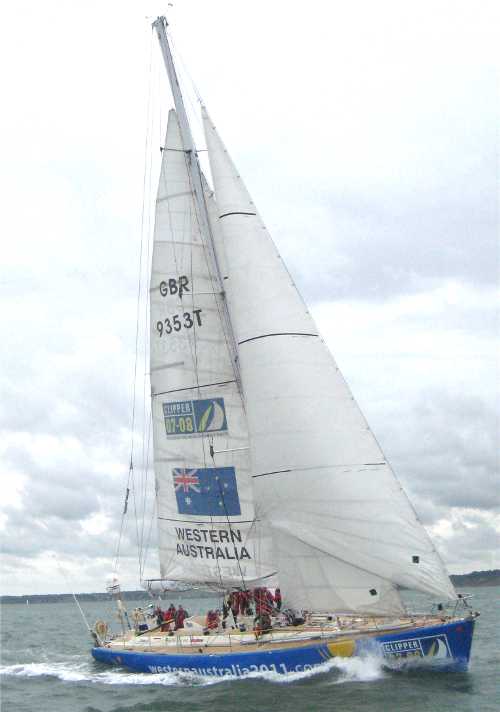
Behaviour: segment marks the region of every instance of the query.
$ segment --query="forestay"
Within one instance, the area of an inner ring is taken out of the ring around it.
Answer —
[[[230,315],[238,347],[251,448],[251,461],[256,505],[271,528],[280,583],[289,604],[313,610],[395,614],[404,610],[397,589],[402,586],[452,599],[456,596],[443,564],[394,475],[294,285],[242,181],[206,112],[204,112],[205,131],[227,263],[226,288]]]
[[[221,292],[212,253],[200,229],[187,161],[175,112],[170,111],[157,199],[150,295],[151,313],[150,365],[161,576],[166,579],[210,583],[224,587],[250,582],[269,572],[258,526],[255,517],[249,471],[249,458],[246,420],[232,362],[229,338],[224,326]]]

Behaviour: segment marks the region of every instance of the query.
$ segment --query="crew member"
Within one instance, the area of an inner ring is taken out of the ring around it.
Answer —
[[[261,612],[260,615],[256,616],[254,620],[254,633],[257,640],[261,635],[262,635],[272,630],[272,624],[270,615],[266,612]]]
[[[273,595],[269,589],[263,589],[262,592],[261,613],[264,613],[268,615],[272,614],[274,607],[274,599]]]
[[[255,610],[256,616],[259,616],[261,611],[262,597],[261,592],[261,588],[257,587],[256,587],[253,592],[255,604]]]
[[[183,628],[184,620],[189,616],[188,612],[184,609],[183,609],[182,605],[179,605],[175,617],[175,630],[177,630]]]
[[[235,625],[237,625],[237,622],[239,610],[239,597],[238,592],[234,591],[230,594],[230,605]]]
[[[239,599],[239,612],[241,616],[245,615],[247,611],[248,599],[248,591],[245,590],[240,592]]]
[[[214,630],[218,628],[219,624],[219,616],[218,612],[213,610],[209,610],[206,617],[205,627],[209,630]]]
[[[171,625],[175,620],[175,608],[172,603],[171,605],[167,610],[163,612],[163,621],[161,627],[161,632],[167,632],[171,630]]]
[[[275,590],[274,597],[274,601],[276,609],[279,611],[281,610],[282,600],[280,589],[281,588],[276,588]]]

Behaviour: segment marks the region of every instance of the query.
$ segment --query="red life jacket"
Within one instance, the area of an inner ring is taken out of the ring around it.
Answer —
[[[178,609],[175,619],[176,628],[181,628],[183,627],[183,623],[187,615],[186,611],[183,609],[179,610]]]
[[[208,629],[216,629],[218,626],[218,618],[217,613],[213,612],[208,614],[207,615],[207,621],[206,621]]]

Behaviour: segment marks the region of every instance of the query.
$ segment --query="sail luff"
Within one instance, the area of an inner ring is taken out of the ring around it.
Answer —
[[[257,526],[250,475],[247,422],[232,362],[231,348],[224,325],[222,300],[211,251],[207,245],[199,223],[190,172],[176,113],[172,110],[169,115],[157,197],[150,294],[151,310],[150,359],[155,474],[157,495],[161,578],[214,585],[225,588],[270,575],[270,557],[259,557],[261,529]]]
[[[205,111],[204,125],[228,268],[226,286],[228,302],[237,341],[248,419],[256,505],[272,529],[281,586],[285,588],[285,579],[291,596],[321,610],[329,598],[318,590],[330,591],[330,601],[344,602],[340,590],[348,590],[351,610],[378,612],[401,612],[398,587],[413,588],[451,599],[456,597],[443,564],[392,471],[296,289],[226,149]],[[293,579],[298,557],[305,573],[303,591]],[[322,589],[317,580],[326,582]]]

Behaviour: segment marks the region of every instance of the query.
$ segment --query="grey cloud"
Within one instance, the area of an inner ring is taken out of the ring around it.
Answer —
[[[209,49],[221,71],[233,73],[252,107],[264,98],[266,112],[250,111],[223,91],[213,116],[234,125],[233,141],[227,142],[293,276],[308,302],[356,299],[372,303],[429,290],[451,279],[474,287],[498,283],[496,188],[496,121],[491,110],[496,82],[482,72],[483,46],[480,24],[473,32],[471,53],[465,58],[459,20],[450,33],[447,16],[422,21],[418,35],[409,25],[401,44],[372,47],[372,22],[384,32],[384,18],[378,8],[360,36],[358,15],[331,26],[329,11],[315,19],[310,31],[336,31],[337,42],[319,42],[315,72],[294,51],[295,39],[303,36],[303,17],[290,27],[290,44],[278,54],[273,24],[268,22],[268,58],[227,67],[227,51],[213,43],[193,56],[216,105],[221,87],[204,51]],[[131,378],[133,372],[135,300],[143,142],[142,106],[129,100],[145,91],[143,73],[137,70],[136,54],[113,52],[120,65],[109,65],[109,33],[97,31],[93,9],[78,16],[95,40],[95,53],[69,52],[73,60],[63,70],[73,102],[50,79],[55,73],[45,70],[60,66],[60,36],[50,52],[44,52],[33,91],[18,95],[22,107],[19,134],[15,120],[4,135],[19,141],[5,152],[6,184],[20,194],[5,225],[13,265],[3,278],[5,364],[1,374],[0,428],[10,445],[5,454],[5,469],[26,479],[19,509],[8,507],[6,534],[10,569],[31,567],[38,555],[51,550],[77,559],[102,582],[100,557],[113,555],[121,515],[129,449]],[[427,523],[450,516],[450,507],[469,507],[488,512],[498,504],[495,416],[486,404],[434,391],[405,403],[396,400],[374,426],[394,467]],[[459,328],[467,342],[472,335],[492,333],[498,316],[493,307],[461,306],[428,323],[428,334]],[[493,530],[477,522],[477,529],[457,530],[451,542],[444,542],[450,557],[467,557],[469,533],[473,554],[497,543]],[[85,457],[71,453],[53,462],[33,440],[45,434],[57,440],[59,453],[66,437],[74,438]],[[124,564],[136,572],[132,505],[123,542]],[[81,522],[100,511],[110,518],[109,530],[98,536],[86,533]],[[138,42],[137,25],[126,8],[121,10],[121,43]],[[32,50],[53,28],[42,12],[28,35]],[[18,45],[9,46],[28,82],[34,63],[23,64]],[[40,122],[45,141],[25,141],[33,123]],[[439,41],[422,57],[420,42],[437,34]],[[298,110],[297,76],[301,77],[301,102],[317,111]],[[392,61],[395,48],[403,62],[400,76]],[[43,99],[45,110],[37,117],[33,96]],[[411,316],[414,326],[426,326],[426,314]],[[102,461],[123,476],[102,474]],[[347,51],[351,60],[348,68],[340,62]],[[105,348],[107,337],[116,340],[115,347]],[[409,72],[413,82],[397,84]],[[275,80],[286,81],[279,94]],[[75,75],[92,80],[74,83]],[[354,28],[357,44],[348,39]],[[115,91],[110,101],[110,76]],[[211,6],[206,21],[214,21]]]
[[[15,535],[5,537],[1,552],[5,555],[33,559],[48,552],[56,552],[61,559],[65,557],[107,558],[109,566],[115,554],[117,543],[121,512],[115,511],[108,531],[97,534],[89,534],[77,520],[72,521],[65,517],[61,517],[56,503],[51,509],[47,507],[47,511],[39,508],[23,510],[7,508],[8,526]],[[123,532],[121,544],[121,553],[124,558],[131,557],[137,562],[137,543],[135,529],[132,523],[132,518],[129,518],[128,525]],[[55,493],[56,498],[61,496],[60,490]]]
[[[495,180],[493,176],[471,176],[471,180],[485,183],[485,196],[472,196],[469,201],[461,190],[441,196],[437,205],[435,193],[422,191],[417,195],[393,187],[384,193],[355,191],[310,196],[309,221],[277,229],[276,240],[299,286],[309,301],[336,299],[367,299],[373,301],[385,300],[401,294],[415,293],[435,288],[445,279],[458,281],[466,284],[497,285],[499,276],[499,255],[497,243],[498,218],[496,212]],[[297,249],[301,241],[306,249]]]
[[[498,416],[494,409],[477,398],[457,396],[453,397],[448,393],[434,390],[421,397],[409,412],[404,413],[398,412],[394,424],[381,423],[381,439],[387,454],[406,489],[422,503],[424,519],[432,522],[441,517],[449,507],[471,508],[484,511],[495,510],[500,507],[500,459],[498,449]]]
[[[462,571],[468,571],[472,569],[493,566],[492,561],[488,556],[488,552],[495,553],[500,549],[500,533],[492,523],[465,513],[453,526],[453,534],[452,538],[437,537],[437,543],[446,560],[460,567]]]

